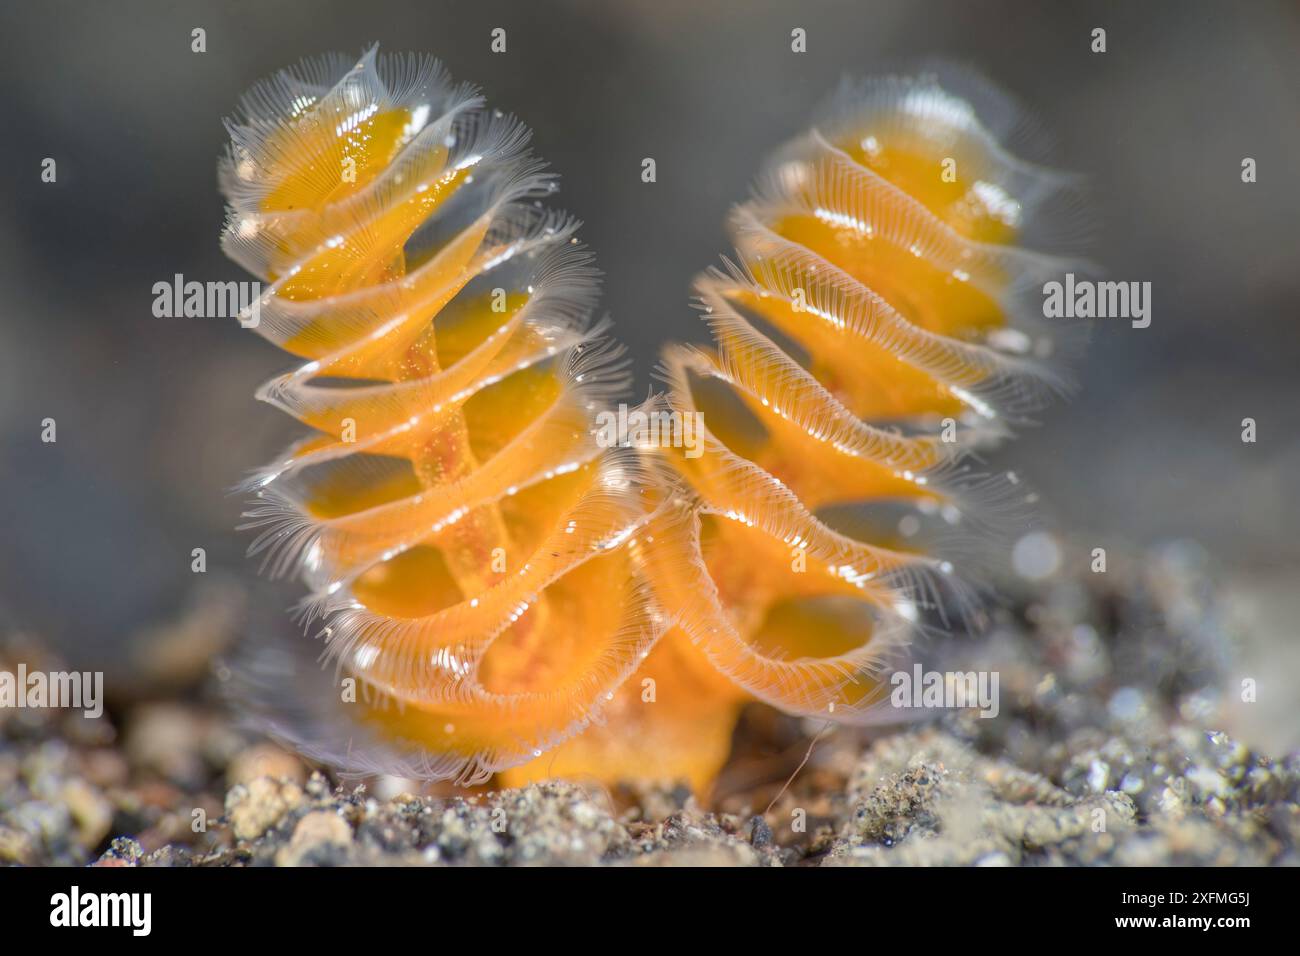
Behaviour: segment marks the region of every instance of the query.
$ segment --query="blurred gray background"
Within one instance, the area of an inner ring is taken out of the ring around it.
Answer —
[[[767,150],[805,125],[810,111],[843,73],[869,73],[878,62],[940,54],[973,64],[1025,100],[1058,137],[1060,163],[1091,175],[1101,228],[1091,253],[1117,279],[1153,282],[1153,325],[1145,331],[1106,321],[1096,326],[1079,393],[1001,455],[1038,486],[1053,520],[1084,545],[1123,548],[1185,538],[1201,543],[1226,579],[1287,599],[1300,566],[1300,389],[1296,384],[1300,290],[1300,121],[1300,16],[1294,3],[1128,2],[1079,4],[630,0],[615,2],[278,2],[7,3],[3,12],[0,165],[0,625],[75,647],[77,663],[114,664],[134,641],[222,602],[213,581],[251,582],[230,485],[281,447],[296,425],[251,398],[255,386],[290,360],[232,322],[152,317],[152,284],[178,273],[205,281],[244,278],[217,250],[222,211],[213,169],[225,138],[221,122],[249,83],[306,55],[379,41],[385,49],[429,51],[535,129],[534,146],[563,175],[561,204],[579,217],[606,277],[603,305],[636,358],[638,396],[649,389],[656,351],[669,338],[701,338],[688,298],[690,277],[727,249],[722,224]],[[197,594],[191,548],[207,548],[209,572]],[[658,183],[640,183],[641,157],[657,158]],[[1258,419],[1258,444],[1240,442],[1240,419]],[[1107,28],[1109,52],[1091,54],[1089,31]],[[790,29],[807,29],[808,53],[790,53]],[[491,54],[489,31],[508,30],[508,53]],[[58,444],[40,443],[40,421],[57,419]],[[1258,183],[1240,182],[1242,157],[1258,160]],[[40,182],[41,159],[57,158],[58,183]],[[1293,643],[1294,613],[1267,624]],[[190,52],[190,30],[207,29],[207,53]]]

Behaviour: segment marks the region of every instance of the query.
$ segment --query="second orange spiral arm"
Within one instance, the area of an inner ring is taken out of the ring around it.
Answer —
[[[259,499],[248,515],[259,534],[252,547],[275,572],[298,572],[310,588],[304,615],[324,617],[326,646],[340,680],[312,707],[321,713],[310,735],[280,727],[306,753],[351,770],[380,770],[478,783],[582,730],[659,634],[624,543],[643,519],[643,482],[634,450],[600,447],[592,432],[593,417],[626,382],[620,362],[587,319],[595,298],[595,275],[568,218],[541,205],[554,180],[526,150],[527,130],[449,80],[428,58],[381,56],[372,50],[355,63],[336,58],[301,65],[253,88],[231,126],[232,147],[220,175],[231,209],[223,242],[228,253],[267,283],[258,305],[256,331],[305,363],[263,386],[260,396],[314,429],[248,483]]]

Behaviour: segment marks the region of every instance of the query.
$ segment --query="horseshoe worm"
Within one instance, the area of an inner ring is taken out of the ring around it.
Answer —
[[[1006,436],[1051,394],[1063,390],[1030,294],[1072,264],[1054,252],[1077,205],[1077,181],[1009,153],[1017,115],[1002,94],[968,77],[889,78],[844,86],[807,133],[779,149],[729,224],[738,253],[695,283],[714,347],[669,346],[660,369],[668,391],[642,410],[678,437],[694,428],[703,445],[604,439],[596,420],[627,384],[619,352],[589,320],[596,280],[571,220],[540,205],[555,181],[527,151],[527,132],[423,58],[381,57],[372,49],[356,65],[337,57],[310,62],[253,87],[234,122],[220,181],[231,206],[223,241],[227,253],[265,281],[256,330],[306,364],[265,384],[258,395],[314,429],[251,479],[253,547],[273,573],[298,572],[309,586],[303,618],[323,618],[326,649],[341,681],[326,685],[310,721],[278,721],[274,729],[309,756],[352,770],[513,784],[550,775],[689,781],[706,788],[726,758],[740,706],[755,698],[791,713],[860,722],[890,717],[887,673],[915,631],[960,617],[972,604],[964,563],[1028,498],[1013,476],[976,474],[970,456]]]

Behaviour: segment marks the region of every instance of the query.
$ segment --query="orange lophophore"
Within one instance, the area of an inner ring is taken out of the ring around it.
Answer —
[[[378,770],[469,783],[562,777],[685,781],[706,789],[726,759],[740,707],[755,699],[796,714],[853,722],[889,718],[887,673],[916,629],[966,602],[960,546],[1024,495],[1012,477],[974,475],[965,457],[1002,436],[1060,384],[1047,364],[1025,292],[1066,265],[1019,245],[1069,203],[1073,180],[1011,156],[999,140],[1011,132],[1012,108],[988,87],[968,86],[974,107],[933,76],[846,86],[811,132],[778,151],[754,195],[731,219],[738,257],[696,282],[714,348],[669,347],[662,366],[668,393],[644,409],[672,434],[695,428],[699,443],[610,441],[596,422],[627,384],[617,352],[588,321],[596,282],[570,220],[540,205],[555,183],[526,149],[527,133],[425,60],[368,52],[357,64],[335,58],[305,64],[256,86],[245,98],[220,177],[231,207],[224,243],[229,254],[265,281],[256,330],[306,364],[264,386],[261,395],[315,430],[253,477],[255,545],[274,571],[300,573],[310,589],[305,616],[323,616],[325,645],[339,678],[313,701],[311,722],[278,720],[273,729],[308,755],[350,771]]]

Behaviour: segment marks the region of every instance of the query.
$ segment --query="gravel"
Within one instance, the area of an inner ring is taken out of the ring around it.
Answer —
[[[208,680],[179,699],[110,701],[109,713],[98,721],[57,710],[0,710],[0,864],[133,866],[552,865],[888,866],[893,865],[1300,865],[1300,754],[1266,756],[1234,738],[1228,729],[1240,709],[1237,645],[1200,552],[1182,546],[1150,554],[1103,575],[1069,565],[1050,580],[1015,590],[984,636],[931,642],[920,647],[928,667],[999,672],[1000,713],[987,719],[965,710],[898,730],[830,728],[755,708],[742,722],[735,758],[706,802],[682,788],[620,787],[604,792],[557,781],[516,790],[463,794],[391,779],[340,782],[236,728]],[[0,667],[60,668],[40,647],[12,642],[0,648]]]

